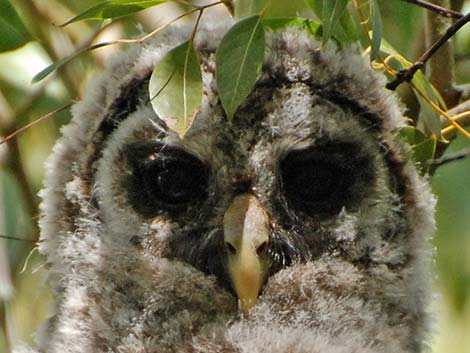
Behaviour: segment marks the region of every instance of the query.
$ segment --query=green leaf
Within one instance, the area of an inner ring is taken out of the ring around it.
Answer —
[[[412,150],[411,158],[417,166],[419,171],[423,175],[429,172],[430,165],[426,162],[434,158],[435,153],[436,149],[437,139],[434,137],[428,137],[419,130],[412,126],[408,126],[400,129],[400,137],[411,146]]]
[[[355,22],[351,15],[349,11],[344,11],[337,26],[333,28],[333,37],[338,39],[342,43],[349,43],[354,42],[359,40],[359,36],[357,28],[361,25]]]
[[[440,138],[441,134],[441,126],[440,115],[431,105],[428,101],[420,95],[423,94],[428,100],[432,101],[435,105],[443,107],[443,110],[447,110],[444,102],[441,96],[431,83],[427,79],[421,70],[420,70],[415,73],[411,82],[414,86],[413,91],[418,90],[421,94],[415,92],[417,98],[420,105],[420,111],[417,125],[424,131],[429,134],[433,134]]]
[[[438,167],[432,179],[432,190],[437,197],[436,214],[437,231],[434,240],[434,245],[438,248],[436,262],[442,288],[447,298],[451,299],[456,313],[460,314],[457,318],[467,319],[468,307],[470,296],[469,286],[470,280],[470,201],[470,189],[469,185],[470,165],[470,158],[448,163]],[[465,136],[459,135],[450,144],[443,156],[443,158],[470,147],[470,142]]]
[[[107,0],[109,1],[104,1],[94,6],[89,8],[61,25],[64,26],[81,20],[90,19],[111,19],[128,15],[160,4],[166,2],[166,0]]]
[[[77,55],[71,55],[69,56],[59,60],[56,62],[48,66],[33,77],[31,83],[36,83],[42,80],[48,76],[53,72],[74,58]]]
[[[322,23],[323,41],[326,42],[331,36],[341,43],[349,43],[358,40],[358,34],[353,20],[347,8],[348,0],[340,0],[342,1],[334,0],[329,1],[327,0],[305,0],[305,2],[308,6],[315,14]],[[324,2],[327,5],[324,7]]]
[[[399,133],[401,138],[407,143],[411,146],[413,146],[426,140],[427,137],[421,131],[416,128],[412,126],[407,126],[403,128],[401,128]]]
[[[216,54],[216,80],[220,98],[228,118],[231,121],[236,110],[249,94],[252,90],[260,73],[264,59],[265,45],[265,35],[260,16],[253,16],[237,23],[229,30],[222,40]]]
[[[240,19],[247,18],[247,17],[260,14],[265,6],[268,0],[235,0],[235,18]]]
[[[320,24],[310,19],[295,17],[297,18],[275,18],[263,19],[262,23],[265,28],[275,31],[289,27],[296,27],[300,29],[304,30],[311,35],[318,35],[318,32],[321,27]]]
[[[323,34],[323,42],[326,43],[331,36],[335,28],[337,28],[341,17],[346,9],[349,0],[323,0],[322,12]]]
[[[379,55],[382,38],[382,24],[380,12],[377,0],[370,0],[370,7],[372,23],[372,32],[371,55],[371,60],[375,60]]]
[[[102,42],[104,43],[99,43],[89,47],[79,50],[79,51],[61,59],[54,63],[48,66],[44,69],[34,76],[31,82],[34,83],[41,81],[53,72],[84,52],[93,50],[113,44],[115,42]]]
[[[193,47],[191,42],[187,41],[170,51],[156,66],[151,77],[149,87],[149,91],[152,107],[159,117],[166,122],[169,127],[183,137],[191,125],[195,115],[200,107],[202,99],[202,77],[199,58]]]
[[[11,50],[21,47],[32,39],[29,33],[15,10],[8,0],[0,0],[0,52]]]
[[[321,22],[324,19],[322,18],[323,14],[323,0],[305,0],[306,5],[311,9]]]

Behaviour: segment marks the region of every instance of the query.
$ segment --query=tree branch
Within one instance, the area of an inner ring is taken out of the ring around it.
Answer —
[[[436,168],[449,163],[452,162],[468,158],[470,158],[470,148],[466,148],[456,153],[449,154],[444,157],[427,161],[427,164],[432,166]]]
[[[416,72],[423,67],[426,63],[440,48],[444,46],[451,37],[463,26],[470,21],[470,12],[463,17],[459,19],[456,23],[448,28],[443,36],[440,37],[412,66],[405,70],[399,71],[395,80],[388,83],[386,87],[391,90],[395,90],[398,86],[404,82],[410,82]],[[449,67],[451,63],[448,60],[445,65],[441,65],[440,69],[444,69]],[[442,74],[439,75],[439,79],[442,79]],[[442,93],[440,89],[438,89],[442,87],[435,87]],[[453,74],[451,76],[450,80],[453,80]]]
[[[464,16],[462,13],[442,7],[426,1],[418,0],[401,0],[422,7],[435,12],[443,16],[451,18],[459,19],[463,17]]]

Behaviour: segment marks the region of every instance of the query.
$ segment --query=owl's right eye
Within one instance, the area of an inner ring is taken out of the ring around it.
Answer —
[[[156,214],[159,210],[171,208],[172,209],[184,207],[204,199],[207,193],[208,177],[208,170],[205,164],[196,157],[182,150],[173,148],[167,148],[156,153],[151,153],[142,158],[134,156],[132,167],[132,173],[129,196],[133,207],[143,214],[150,216]]]
[[[154,197],[165,204],[178,205],[189,203],[199,198],[205,192],[205,183],[206,179],[205,170],[199,161],[188,154],[185,158],[164,158],[150,161],[145,164],[140,172],[141,172],[143,190],[148,193],[148,197]]]

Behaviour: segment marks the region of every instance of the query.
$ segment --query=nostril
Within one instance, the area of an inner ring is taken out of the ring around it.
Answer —
[[[252,179],[250,175],[238,174],[232,178],[232,184],[233,190],[237,193],[245,193],[249,192],[252,186]]]
[[[237,252],[236,248],[230,243],[228,242],[226,242],[226,247],[229,253],[233,255],[235,255]]]
[[[265,254],[267,250],[268,246],[268,242],[266,241],[264,241],[261,245],[260,244],[256,250],[258,256],[261,256]]]

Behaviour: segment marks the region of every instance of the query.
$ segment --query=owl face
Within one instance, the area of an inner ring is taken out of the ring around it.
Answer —
[[[378,138],[377,119],[364,108],[349,105],[342,92],[329,92],[329,97],[308,82],[290,82],[283,77],[286,83],[282,85],[270,78],[263,78],[230,124],[225,116],[220,103],[206,104],[196,117],[197,125],[182,140],[173,132],[147,107],[132,113],[110,136],[109,145],[97,167],[98,201],[112,238],[122,237],[152,249],[148,255],[161,255],[184,262],[209,275],[215,275],[221,286],[232,292],[242,300],[254,303],[268,278],[283,268],[320,257],[324,253],[336,252],[350,261],[364,261],[369,258],[372,247],[385,236],[392,237],[402,225],[398,221],[399,207],[390,210],[394,198],[398,199]],[[244,263],[253,263],[254,269]]]
[[[374,351],[387,352],[387,337],[397,337],[395,351],[412,352],[420,346],[423,306],[423,287],[420,262],[425,236],[432,228],[432,199],[427,188],[417,176],[395,134],[403,119],[394,98],[383,90],[384,79],[372,71],[358,54],[329,45],[320,50],[315,38],[296,30],[288,30],[268,36],[269,55],[254,89],[229,123],[218,98],[214,57],[219,39],[207,34],[195,43],[203,64],[204,100],[188,133],[182,139],[155,114],[145,93],[153,66],[174,44],[181,32],[167,36],[125,60],[117,61],[86,100],[75,108],[75,118],[51,162],[60,173],[50,177],[43,204],[43,248],[60,279],[60,311],[55,322],[66,316],[93,324],[94,339],[83,333],[79,338],[106,347],[127,347],[131,344],[153,351],[208,351],[225,348],[227,352],[237,352],[261,335],[269,337],[271,344],[258,343],[273,352],[318,350],[333,352]],[[80,303],[86,303],[87,315],[62,289],[80,289]],[[50,330],[62,338],[58,324]],[[424,196],[430,203],[419,202]]]

